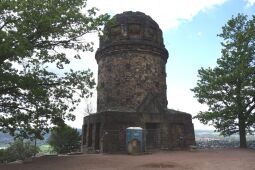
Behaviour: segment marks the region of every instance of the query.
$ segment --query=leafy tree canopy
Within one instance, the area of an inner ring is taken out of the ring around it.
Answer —
[[[249,20],[247,16],[239,14],[235,17],[232,17],[222,29],[222,33],[217,36],[224,38],[222,43],[223,48],[221,52],[222,56],[217,61],[217,66],[214,68],[206,68],[208,69],[201,68],[198,72],[199,79],[196,87],[191,90],[194,91],[196,97],[200,103],[207,104],[209,107],[209,111],[201,112],[195,117],[205,124],[210,123],[223,135],[230,135],[236,133],[240,134],[240,147],[246,147],[246,133],[254,131],[255,117],[255,15]]]
[[[65,125],[60,125],[62,126],[55,127],[52,129],[50,137],[48,142],[54,149],[57,153],[70,153],[70,152],[79,150],[81,145],[81,136],[78,131],[79,130],[69,127],[71,126]]]
[[[56,125],[63,124],[65,119],[73,120],[74,116],[72,113],[79,102],[80,98],[89,97],[91,94],[91,90],[95,85],[92,72],[90,70],[80,71],[69,70],[65,69],[65,65],[70,63],[70,58],[80,59],[79,52],[92,51],[93,42],[84,41],[84,35],[94,32],[101,32],[102,27],[109,17],[108,15],[96,15],[97,8],[86,9],[87,1],[85,0],[2,0],[0,3],[0,110],[0,130],[7,132],[17,137],[34,138],[42,139],[44,133],[48,132],[50,124]],[[66,55],[66,49],[72,49],[76,51],[71,57]]]

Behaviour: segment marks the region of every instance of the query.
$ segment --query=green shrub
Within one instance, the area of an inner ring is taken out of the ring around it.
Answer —
[[[80,144],[81,137],[77,129],[75,129],[67,125],[61,125],[63,126],[54,127],[51,132],[48,142],[53,148],[57,153],[68,153],[79,150],[80,148],[81,142]]]
[[[39,149],[32,144],[28,141],[24,142],[23,139],[16,139],[7,149],[1,150],[0,151],[0,162],[2,163],[6,162],[10,162],[18,160],[24,160],[33,156],[37,153],[38,153]]]
[[[0,164],[5,162],[5,157],[6,153],[5,155],[6,150],[4,149],[0,149]]]

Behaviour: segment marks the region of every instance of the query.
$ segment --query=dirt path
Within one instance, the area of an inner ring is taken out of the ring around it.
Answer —
[[[27,163],[20,164],[0,165],[0,170],[141,170],[145,169],[152,170],[162,170],[166,169],[175,170],[255,170],[255,150],[229,149],[224,150],[203,150],[190,152],[188,151],[182,151],[162,152],[145,155],[129,156],[131,155],[99,154],[90,154],[71,156],[46,157],[42,157]]]

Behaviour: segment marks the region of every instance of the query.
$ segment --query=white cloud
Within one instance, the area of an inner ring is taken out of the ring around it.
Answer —
[[[168,91],[167,95],[168,103],[168,108],[172,109],[189,113],[194,117],[200,111],[205,111],[209,108],[205,105],[203,105],[198,102],[197,101],[193,96],[194,96],[194,93],[189,89],[183,85],[184,86],[172,85],[168,85]],[[209,129],[213,130],[215,129],[211,126],[201,124],[198,119],[194,119],[193,122],[195,130],[196,129]],[[170,80],[169,81],[168,79],[167,84],[170,84]]]
[[[197,35],[199,37],[203,36],[202,35],[202,32],[198,32]]]
[[[223,4],[227,0],[169,0],[159,0],[155,1],[141,0],[92,0],[88,1],[88,6],[94,6],[100,9],[101,13],[109,13],[114,15],[118,13],[122,13],[124,11],[140,11],[146,14],[151,16],[160,26],[164,30],[176,27],[180,24],[180,22],[184,20],[188,21],[190,20],[201,11],[205,11],[217,5]]]
[[[247,7],[249,7],[255,5],[255,0],[245,0],[247,3]]]

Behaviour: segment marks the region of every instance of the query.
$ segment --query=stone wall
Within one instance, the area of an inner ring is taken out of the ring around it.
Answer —
[[[161,105],[161,109],[167,109],[166,88],[166,84],[165,61],[161,58],[159,56],[155,56],[155,54],[147,54],[143,52],[128,52],[126,53],[122,53],[116,54],[102,58],[98,63],[99,67],[98,74],[98,102],[97,104],[98,108],[98,112],[115,110],[116,111],[138,111],[149,96],[154,94],[158,101]],[[159,110],[149,110],[155,112],[159,112]]]
[[[131,127],[143,127],[146,139],[146,143],[143,145],[149,145],[145,147],[146,151],[157,149],[167,149],[169,150],[179,148],[186,148],[191,145],[195,145],[194,138],[194,130],[190,115],[189,114],[172,110],[168,110],[168,111],[164,113],[158,114],[135,112],[119,112],[113,111],[103,112],[85,117],[84,120],[84,126],[87,128],[82,128],[87,130],[86,134],[83,134],[83,151],[87,152],[99,150],[106,153],[125,152],[126,150],[126,128]],[[151,129],[152,125],[157,125]],[[150,123],[150,127],[146,126]],[[99,127],[99,131],[95,130]]]
[[[137,12],[123,12],[125,13],[115,15],[107,25],[105,26],[104,31],[104,35],[100,40],[100,49],[107,47],[110,44],[115,44],[115,43],[119,44],[120,42],[134,40],[143,40],[155,45],[159,46],[164,47],[162,32],[158,25],[151,17],[144,14],[145,13]]]

